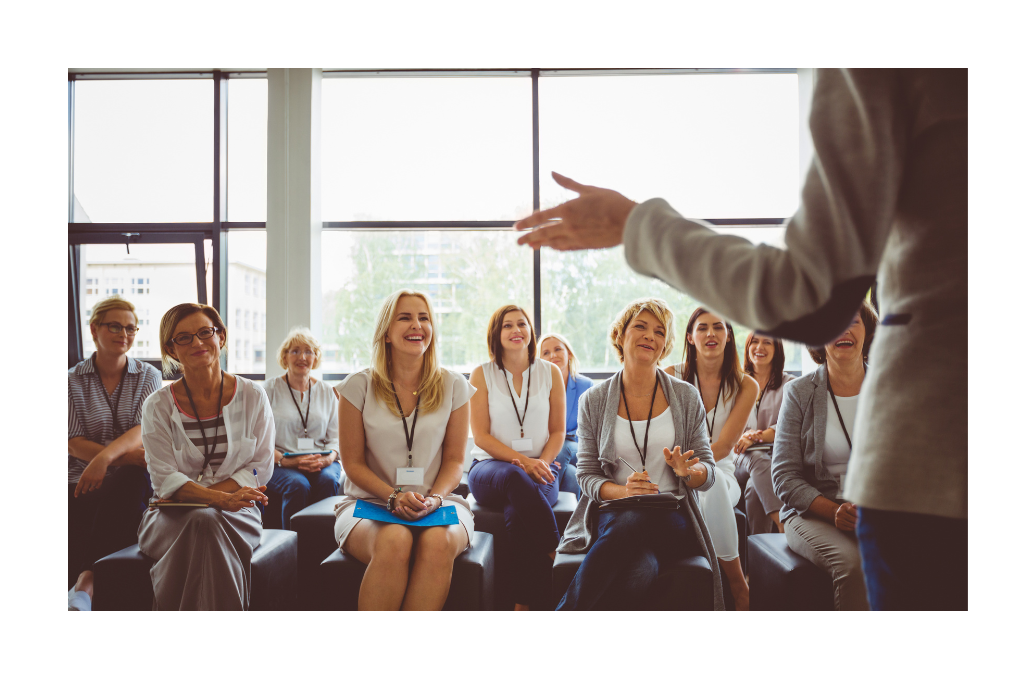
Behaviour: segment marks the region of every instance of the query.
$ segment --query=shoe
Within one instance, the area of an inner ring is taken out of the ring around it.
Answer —
[[[91,598],[84,591],[77,591],[74,587],[68,591],[68,611],[91,611]]]

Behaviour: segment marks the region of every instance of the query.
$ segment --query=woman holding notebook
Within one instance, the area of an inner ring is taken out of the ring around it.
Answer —
[[[587,390],[579,414],[578,480],[583,494],[569,523],[558,552],[586,555],[557,610],[653,610],[666,606],[649,595],[662,566],[669,560],[696,555],[706,556],[712,568],[714,608],[724,609],[719,566],[696,496],[712,487],[717,481],[702,404],[696,388],[663,372],[658,365],[673,349],[672,312],[663,300],[645,297],[626,306],[611,327],[610,338],[623,367],[614,377]],[[667,492],[679,498],[671,509],[624,507],[622,499]],[[616,506],[601,508],[600,503],[617,500]]]
[[[386,299],[378,315],[373,342],[372,367],[352,374],[335,387],[339,398],[339,425],[346,434],[340,445],[346,476],[343,499],[336,507],[335,538],[341,550],[368,565],[359,591],[358,610],[440,610],[449,592],[454,559],[469,546],[475,520],[465,500],[451,491],[460,483],[469,423],[469,401],[474,391],[462,375],[438,366],[437,337],[431,301],[424,293],[400,289]],[[353,516],[360,500],[384,506],[400,519],[414,522],[446,505],[455,509],[459,524],[417,527]]]
[[[221,370],[220,355],[227,343],[227,329],[215,308],[186,302],[164,313],[159,330],[163,367],[167,376],[182,371],[184,377],[154,393],[145,401],[141,426],[145,457],[156,497],[161,502],[191,503],[196,506],[151,508],[145,511],[138,531],[139,549],[157,562],[151,570],[156,610],[247,610],[249,606],[251,557],[262,536],[262,522],[257,503],[266,504],[265,485],[274,467],[274,420],[265,392],[258,384]]]

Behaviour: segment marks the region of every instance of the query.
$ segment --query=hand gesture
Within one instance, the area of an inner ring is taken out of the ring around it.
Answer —
[[[667,448],[663,448],[663,454],[667,463],[678,477],[683,478],[690,476],[694,471],[693,466],[700,461],[698,457],[691,457],[695,454],[693,450],[689,450],[685,453],[681,454],[681,449],[678,445],[671,451]]]
[[[515,223],[514,228],[520,230],[536,229],[518,240],[518,245],[529,245],[535,249],[546,246],[559,250],[572,250],[606,248],[620,245],[623,241],[624,228],[629,215],[636,203],[614,191],[581,184],[552,171],[553,179],[562,187],[579,193],[578,197],[549,209],[539,211],[528,217]]]
[[[218,500],[209,503],[210,507],[219,509],[225,511],[235,512],[247,507],[253,506],[257,502],[261,502],[264,506],[268,504],[268,499],[262,491],[266,491],[266,485],[255,488],[248,486],[244,486],[232,493],[226,494]]]
[[[398,517],[409,521],[413,521],[422,518],[431,512],[435,505],[436,498],[431,498],[431,502],[427,502],[425,497],[419,493],[411,491],[397,495],[394,503],[392,513]]]
[[[83,472],[78,482],[74,491],[74,497],[78,497],[88,492],[99,489],[102,484],[109,465],[105,455],[98,453],[89,463]]]
[[[629,475],[627,478],[625,487],[627,496],[658,494],[658,488],[657,484],[651,483],[649,476],[646,472],[636,472]]]
[[[857,516],[856,505],[849,502],[844,502],[836,510],[834,523],[837,528],[844,531],[850,532],[855,530]]]
[[[554,476],[549,465],[541,459],[537,458],[529,458],[523,455],[520,455],[512,459],[511,463],[522,468],[535,482],[546,485],[554,482]]]

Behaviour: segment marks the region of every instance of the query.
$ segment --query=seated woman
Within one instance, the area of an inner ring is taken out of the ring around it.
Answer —
[[[220,355],[227,343],[227,328],[214,307],[186,302],[170,309],[162,316],[159,335],[164,372],[169,376],[181,369],[184,377],[152,394],[144,404],[142,438],[156,499],[167,501],[206,504],[201,508],[156,507],[145,511],[138,532],[140,551],[156,561],[151,570],[156,610],[248,610],[251,590],[251,559],[262,533],[261,513],[255,502],[266,504],[265,487],[274,467],[274,421],[266,394],[258,384],[221,370]]]
[[[668,367],[665,371],[698,387],[706,412],[706,423],[718,476],[717,483],[699,497],[703,515],[719,559],[719,564],[728,580],[737,610],[749,610],[748,585],[742,570],[738,550],[738,537],[734,508],[740,498],[740,486],[735,477],[733,449],[745,428],[759,389],[755,381],[743,373],[738,359],[732,326],[727,322],[699,306],[691,315],[686,328],[683,364]]]
[[[673,347],[672,313],[663,300],[650,298],[635,300],[621,312],[611,327],[610,338],[623,367],[614,377],[587,390],[579,414],[578,480],[583,494],[557,551],[568,554],[586,554],[557,610],[652,610],[663,606],[651,592],[664,561],[702,554],[709,560],[713,574],[713,602],[716,610],[724,609],[720,571],[698,502],[698,495],[717,482],[702,405],[696,389],[659,369],[659,363]],[[681,497],[678,509],[598,509],[603,501],[667,491]]]
[[[110,297],[99,302],[93,307],[90,318],[90,330],[96,349],[95,354],[68,370],[68,558],[69,610],[90,610],[93,593],[92,564],[98,559],[135,543],[137,529],[149,495],[151,483],[147,473],[141,441],[141,409],[145,399],[161,387],[161,376],[154,367],[127,356],[137,331],[138,319],[132,304],[118,297]]]
[[[873,307],[865,301],[849,328],[838,339],[819,349],[809,348],[810,356],[820,365],[815,372],[793,380],[787,388],[776,429],[772,472],[775,491],[783,503],[780,517],[784,524],[789,547],[824,570],[833,578],[835,610],[869,610],[855,529],[857,513],[855,505],[844,500],[845,476],[852,449],[852,437],[858,398],[866,372],[865,357],[878,320]]]
[[[749,447],[758,444],[773,444],[775,428],[783,397],[783,386],[796,377],[784,372],[785,354],[782,340],[749,331],[746,341],[744,361],[746,374],[755,379],[761,390],[745,431],[735,445],[735,453],[745,456],[739,460],[736,471],[738,482],[744,485],[749,535],[761,533],[784,532],[784,527],[778,518],[782,504],[774,492],[771,474],[771,455],[769,451],[758,450],[746,452]]]
[[[289,530],[291,516],[313,503],[338,494],[342,469],[338,459],[338,400],[332,386],[309,375],[312,370],[318,368],[321,361],[321,347],[308,328],[296,328],[291,330],[279,349],[279,364],[288,371],[281,376],[269,379],[262,383],[270,402],[276,426],[275,451],[275,468],[266,493],[271,502],[270,509],[280,507],[280,527]],[[327,454],[290,455],[317,448],[332,451]]]
[[[592,380],[577,373],[578,361],[569,341],[559,333],[549,333],[540,339],[540,354],[541,358],[558,366],[561,371],[566,397],[566,433],[561,452],[555,460],[560,467],[561,479],[559,485],[559,491],[576,493],[578,499],[581,495],[576,476],[576,461],[578,437],[577,432],[579,399],[583,393],[593,386]]]
[[[468,429],[469,401],[474,391],[461,374],[439,367],[436,330],[431,300],[422,292],[400,290],[387,297],[376,319],[371,368],[352,374],[335,387],[339,397],[339,422],[348,435],[342,440],[342,460],[347,476],[344,488],[345,498],[336,506],[335,539],[343,551],[368,565],[359,591],[358,610],[440,610],[447,599],[455,558],[469,546],[474,529],[474,518],[465,500],[451,491],[460,483]],[[385,505],[398,517],[412,522],[446,505],[455,506],[460,524],[420,528],[353,517],[356,504],[359,499]]]
[[[548,607],[551,588],[552,558],[561,537],[551,508],[556,503],[562,466],[557,461],[565,436],[565,400],[564,383],[558,366],[535,358],[536,343],[535,332],[526,313],[519,306],[507,305],[496,310],[490,320],[487,338],[490,360],[471,371],[470,382],[477,390],[472,400],[471,430],[474,438],[473,461],[468,474],[468,486],[478,503],[503,510],[509,536],[514,549],[514,562],[503,565],[505,577],[514,584],[515,610]]]

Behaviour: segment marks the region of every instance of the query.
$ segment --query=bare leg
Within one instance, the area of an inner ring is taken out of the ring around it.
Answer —
[[[92,571],[89,570],[81,572],[74,586],[75,591],[84,591],[92,600],[94,593],[94,581]]]
[[[736,610],[743,611],[749,610],[749,590],[747,582],[742,571],[739,557],[735,557],[733,560],[727,560],[719,559],[719,563],[730,584],[731,590],[735,603]]]
[[[467,546],[467,534],[462,525],[428,527],[422,530],[416,536],[414,547],[414,562],[405,596],[402,603],[402,610],[441,610],[447,599],[453,571],[454,560]]]
[[[398,524],[383,524],[363,519],[348,535],[344,547],[349,554],[368,565],[359,590],[358,610],[400,610],[407,587],[410,556],[414,540],[411,528]]]
[[[785,531],[784,526],[779,519],[779,512],[775,511],[768,515],[777,527],[779,533],[784,533]]]

